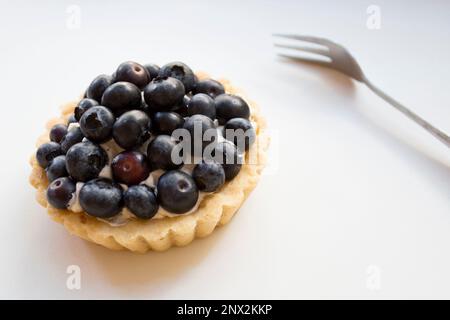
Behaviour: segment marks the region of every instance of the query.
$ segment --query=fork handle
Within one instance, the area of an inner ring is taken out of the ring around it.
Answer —
[[[450,148],[450,137],[442,131],[438,129],[422,118],[404,106],[371,83],[367,78],[364,78],[362,82],[366,84],[368,88],[369,88],[376,94],[384,100],[390,104],[409,118],[415,122],[443,143]]]

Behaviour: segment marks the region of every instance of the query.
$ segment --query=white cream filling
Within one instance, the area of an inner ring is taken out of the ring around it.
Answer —
[[[112,226],[123,226],[131,220],[137,218],[125,206],[120,213],[113,217],[108,219],[98,219]],[[199,196],[196,205],[189,211],[182,214],[175,214],[166,210],[160,206],[156,214],[152,219],[161,219],[167,217],[175,217],[189,214],[197,210],[204,197],[207,193],[203,192],[199,192]],[[83,182],[78,182],[76,186],[76,192],[74,193],[69,205],[68,210],[75,212],[82,212],[84,211],[79,202],[79,193],[84,184]],[[155,188],[159,178],[164,172],[164,170],[157,170],[152,172],[146,180],[140,183]],[[180,170],[192,175],[192,171],[195,165],[190,163],[189,165],[184,165]],[[107,164],[102,171],[101,176],[103,172],[111,172],[111,166]],[[122,190],[127,190],[128,186],[121,183]]]
[[[99,177],[111,179],[113,178],[111,166],[112,159],[118,154],[125,151],[112,139],[100,146],[104,149],[108,156],[108,162],[99,174]],[[120,213],[113,217],[108,219],[98,219],[114,227],[122,226],[128,223],[131,220],[138,218],[126,208],[124,207]],[[196,205],[189,211],[182,214],[175,214],[166,210],[160,206],[156,214],[152,219],[161,219],[167,217],[175,217],[189,214],[197,210],[201,202],[207,193],[203,192],[199,192],[199,196]],[[82,212],[84,211],[79,202],[79,193],[84,184],[83,182],[78,182],[76,186],[76,192],[74,193],[69,205],[68,210],[75,212]],[[159,178],[164,172],[164,170],[156,170],[151,172],[148,178],[141,183],[153,188],[155,188]],[[195,160],[193,164],[185,164],[180,170],[185,172],[191,176],[196,162]],[[218,142],[221,142],[225,140],[223,133],[223,126],[217,126],[218,138]],[[139,152],[146,154],[148,144],[153,140],[153,136],[139,148]],[[73,123],[69,125],[68,130],[72,130],[80,126],[78,123]],[[123,189],[127,190],[129,186],[121,184]],[[256,131],[256,123],[252,122],[253,127]]]
[[[79,202],[79,195],[80,191],[84,184],[83,182],[78,182],[76,185],[76,191],[73,195],[71,201],[70,200],[69,205],[68,209],[71,211],[76,212],[83,212],[83,208],[81,206]]]
[[[77,122],[73,123],[70,123],[67,130],[70,131],[71,131],[80,127],[79,123]]]
[[[110,140],[100,146],[104,149],[108,156],[108,162],[99,174],[99,177],[111,179],[113,178],[111,164],[113,158],[118,154],[124,151],[114,140]],[[122,226],[128,223],[129,221],[137,218],[134,214],[124,207],[120,213],[113,217],[108,219],[98,219],[114,227]],[[152,219],[161,219],[167,217],[175,217],[189,214],[196,211],[201,202],[205,196],[205,192],[199,192],[199,196],[196,205],[189,211],[182,214],[175,214],[166,210],[160,206],[156,214]],[[84,212],[79,202],[79,193],[84,184],[81,182],[77,182],[76,192],[75,192],[68,208],[68,210],[75,212]],[[159,178],[165,171],[163,170],[156,170],[151,172],[148,178],[140,183],[155,188]],[[179,169],[191,175],[195,164],[186,164]],[[149,143],[151,142],[152,138],[151,138],[140,147],[139,151],[145,154]],[[128,189],[128,185],[120,184],[124,190]],[[223,141],[223,137],[219,136]]]

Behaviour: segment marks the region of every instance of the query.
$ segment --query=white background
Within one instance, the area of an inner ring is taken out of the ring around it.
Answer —
[[[450,298],[450,153],[448,149],[362,86],[334,72],[300,65],[291,65],[277,58],[271,33],[288,32],[328,37],[348,47],[373,82],[444,131],[450,132],[450,1],[124,1],[113,3],[105,1],[1,1],[0,11],[1,164],[0,275],[0,298],[112,298],[183,299],[208,298]],[[112,252],[69,235],[63,227],[51,221],[34,199],[35,190],[27,183],[30,170],[28,159],[35,150],[34,144],[46,121],[59,113],[58,105],[77,97],[98,73],[112,73],[119,63],[127,60],[162,63],[181,59],[194,69],[229,78],[261,106],[273,133],[271,168],[230,224],[218,230],[210,237],[167,252],[138,255],[125,252]],[[367,9],[373,3],[381,8],[381,30],[371,30],[366,27]],[[81,290],[68,290],[66,269],[70,265],[81,266]],[[81,28],[68,28],[68,6],[75,3],[81,10]]]

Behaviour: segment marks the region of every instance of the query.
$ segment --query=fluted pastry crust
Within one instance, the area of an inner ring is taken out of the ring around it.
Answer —
[[[143,253],[150,250],[163,251],[173,246],[185,246],[197,238],[204,237],[212,233],[217,226],[227,224],[256,185],[266,162],[266,155],[270,140],[266,128],[266,123],[257,105],[246,99],[251,109],[251,121],[256,124],[257,139],[249,152],[255,155],[254,164],[244,164],[239,174],[232,180],[228,182],[216,193],[205,196],[195,212],[177,217],[146,220],[132,219],[124,226],[114,227],[83,212],[79,213],[56,209],[49,205],[46,198],[46,190],[48,186],[48,181],[44,170],[39,165],[34,154],[31,159],[32,172],[30,176],[30,182],[37,190],[37,201],[46,208],[52,219],[64,225],[69,232],[89,241],[114,250],[127,250]],[[77,101],[63,105],[61,117],[50,120],[47,124],[46,131],[37,141],[37,146],[49,141],[49,132],[53,125],[60,123],[67,123],[68,118],[73,112]],[[226,80],[219,80],[224,86],[227,93],[243,95]],[[205,73],[197,73],[199,79],[208,78]]]

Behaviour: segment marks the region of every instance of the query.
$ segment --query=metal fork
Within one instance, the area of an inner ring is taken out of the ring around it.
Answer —
[[[296,61],[304,62],[333,69],[342,73],[364,84],[380,97],[430,133],[450,148],[450,137],[407,108],[378,88],[367,79],[358,63],[350,53],[342,46],[327,39],[309,36],[285,34],[275,34],[272,36],[298,40],[307,43],[311,43],[324,47],[322,48],[314,48],[302,46],[296,46],[280,44],[275,44],[277,47],[302,51],[315,54],[326,58],[328,61],[311,58],[301,57],[283,54],[279,54],[279,56]]]

